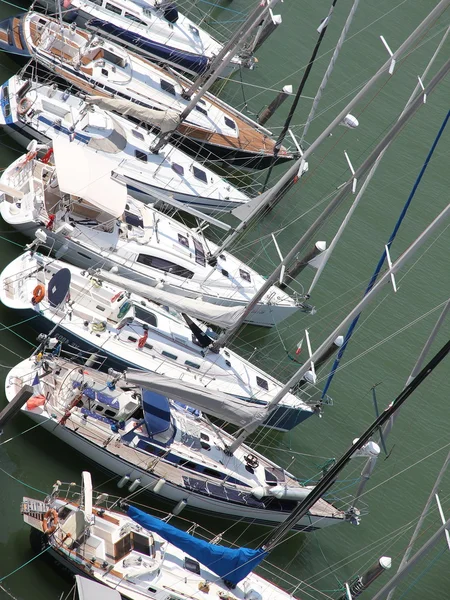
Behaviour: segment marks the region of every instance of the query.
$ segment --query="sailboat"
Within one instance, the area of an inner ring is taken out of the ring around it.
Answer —
[[[6,396],[9,403],[19,394],[29,397],[21,410],[47,431],[48,436],[54,435],[101,467],[117,476],[119,487],[128,486],[131,492],[140,489],[179,505],[178,510],[184,508],[233,520],[245,521],[262,525],[274,525],[284,520],[298,500],[311,492],[312,486],[304,485],[290,473],[248,446],[242,446],[231,456],[228,451],[235,438],[210,423],[205,417],[174,402],[171,396],[154,391],[152,385],[137,386],[79,363],[50,352],[40,353],[20,363],[9,372],[5,384]],[[296,526],[297,530],[310,531],[345,522],[347,516],[333,504],[321,499]],[[182,398],[183,386],[182,380],[175,396]],[[228,411],[240,409],[232,406]],[[210,392],[213,403],[215,394]]]
[[[12,53],[17,51],[17,39],[23,40],[28,56],[34,59],[39,67],[54,75],[70,86],[75,86],[85,94],[95,94],[96,98],[89,99],[106,109],[120,111],[139,122],[147,112],[149,119],[155,111],[153,130],[159,131],[165,127],[164,116],[170,123],[176,120],[187,107],[190,100],[183,95],[192,83],[181,76],[176,76],[121,46],[105,40],[98,36],[59,22],[36,12],[29,12],[18,18],[16,25],[19,37],[11,36],[4,40],[0,39],[0,49]],[[193,156],[216,160],[223,160],[240,168],[264,168],[273,164],[274,141],[269,131],[212,95],[206,95],[198,101],[195,107],[178,127],[171,140]],[[286,148],[281,147],[276,162],[281,163],[294,157]],[[129,106],[128,101],[133,102],[137,107]],[[140,106],[150,110],[144,112]]]
[[[32,320],[34,328],[66,344],[75,355],[81,349],[86,357],[95,352],[98,362],[105,362],[108,367],[121,371],[131,367],[167,377],[175,388],[186,385],[197,387],[206,398],[203,408],[207,414],[215,414],[207,393],[220,393],[222,403],[227,405],[226,413],[215,415],[239,426],[245,425],[251,416],[255,417],[272,399],[283,386],[280,382],[228,348],[222,348],[217,352],[209,351],[215,338],[203,326],[189,317],[161,307],[141,296],[128,292],[127,288],[105,283],[101,279],[68,264],[34,252],[27,252],[11,262],[0,275],[0,299],[4,305],[19,311]],[[288,393],[264,425],[283,431],[290,430],[319,411],[320,404],[315,404],[320,395],[320,390],[311,386],[299,396]]]
[[[197,597],[199,593],[224,600],[289,600],[293,596],[251,571],[267,556],[264,551],[245,548],[232,548],[206,541],[176,528],[171,524],[131,506],[125,512],[117,507],[107,507],[112,504],[102,495],[94,496],[90,473],[84,471],[82,475],[82,495],[74,496],[79,487],[56,482],[50,495],[43,501],[27,497],[23,498],[21,509],[24,521],[32,530],[31,540],[35,550],[47,550],[58,562],[76,573],[102,583],[125,597],[134,600],[154,599],[169,596],[173,598]]]
[[[16,75],[2,85],[1,93],[4,100],[0,123],[17,142],[26,148],[32,139],[47,144],[59,138],[67,139],[75,146],[92,149],[99,158],[109,158],[110,169],[124,180],[130,194],[146,202],[155,202],[154,191],[173,196],[175,200],[206,212],[229,211],[247,201],[248,196],[206,167],[171,145],[167,145],[162,152],[154,153],[149,150],[156,136],[141,126],[133,124],[125,118],[106,111],[50,83],[38,82],[28,78],[23,79]],[[160,116],[160,126],[165,122],[164,114]],[[75,162],[67,166],[74,169]]]
[[[222,49],[222,45],[209,34],[180,13],[171,2],[170,7],[164,8],[163,3],[150,2],[146,0],[135,1],[129,0],[66,0],[62,8],[64,17],[69,21],[76,21],[79,25],[93,30],[104,36],[106,35],[119,43],[155,60],[169,65],[186,73],[196,75],[206,71],[210,62]],[[242,67],[253,68],[256,60],[247,54],[233,57],[225,75],[229,75],[235,70]],[[38,4],[44,7],[51,14],[57,14],[61,7],[56,0],[39,0]]]
[[[37,231],[41,242],[48,245],[68,261],[82,268],[102,268],[129,279],[129,285],[144,284],[194,301],[212,314],[222,307],[240,309],[246,304],[264,282],[263,277],[228,252],[222,252],[214,268],[207,264],[207,254],[218,247],[206,238],[201,228],[193,230],[151,207],[130,198],[124,183],[111,175],[111,165],[108,158],[99,156],[91,149],[58,136],[54,141],[52,149],[33,150],[10,165],[0,177],[0,213],[5,221],[33,239]],[[314,308],[303,302],[303,297],[291,296],[274,285],[245,319],[247,323],[270,327],[299,311],[314,312]],[[146,295],[145,289],[140,287],[138,293]]]

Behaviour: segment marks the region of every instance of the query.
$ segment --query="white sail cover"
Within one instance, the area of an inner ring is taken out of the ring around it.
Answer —
[[[128,383],[142,386],[173,400],[181,402],[215,417],[238,426],[243,427],[259,419],[264,419],[266,412],[265,407],[260,404],[253,404],[249,401],[242,400],[236,397],[195,384],[184,380],[172,378],[162,375],[129,368],[126,372],[126,379]]]
[[[158,127],[164,133],[175,130],[179,123],[179,114],[171,109],[159,110],[149,109],[134,102],[118,98],[107,98],[99,96],[88,96],[85,101],[89,104],[96,105],[101,109],[109,111],[115,111],[124,116],[131,116],[141,121]]]
[[[115,218],[119,217],[123,214],[127,200],[127,189],[125,184],[119,180],[111,178],[111,174],[116,162],[105,156],[90,149],[85,145],[75,141],[71,142],[66,136],[60,135],[53,140],[52,144],[59,187],[62,192],[79,197]]]
[[[230,327],[240,318],[246,307],[227,307],[206,302],[199,299],[187,298],[183,296],[169,292],[159,288],[146,285],[107,271],[101,270],[99,273],[99,277],[104,280],[163,305],[170,306],[182,312],[206,322],[213,324],[225,329]]]

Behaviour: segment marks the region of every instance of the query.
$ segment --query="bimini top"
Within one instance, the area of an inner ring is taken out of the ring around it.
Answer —
[[[65,136],[58,136],[53,141],[53,148],[58,182],[61,192],[80,197],[101,210],[116,218],[123,214],[127,200],[127,189],[124,183],[112,178],[112,171],[116,164],[107,157],[88,148],[84,145],[70,142]]]
[[[147,390],[143,390],[142,401],[145,424],[149,435],[153,436],[164,432],[168,430],[170,425],[170,406],[167,398],[157,393]]]
[[[134,507],[130,506],[127,512],[128,516],[144,528],[158,534],[164,539],[197,560],[203,565],[222,578],[225,582],[236,585],[249,574],[265,557],[267,553],[261,549],[236,548],[236,549],[206,542],[191,535]]]

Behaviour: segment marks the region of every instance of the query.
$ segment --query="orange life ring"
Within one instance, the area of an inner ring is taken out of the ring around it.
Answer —
[[[37,284],[33,291],[32,304],[35,305],[41,302],[45,297],[45,286],[42,284]]]
[[[32,101],[26,96],[19,100],[17,107],[17,111],[19,115],[23,116],[24,115],[31,109],[32,105]]]
[[[48,536],[52,535],[56,531],[58,524],[59,520],[57,510],[53,508],[48,510],[44,515],[44,519],[42,524],[43,532]],[[54,522],[50,525],[51,520]]]

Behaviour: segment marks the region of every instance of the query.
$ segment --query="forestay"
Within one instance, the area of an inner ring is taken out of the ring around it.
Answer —
[[[203,301],[199,298],[189,298],[169,292],[157,287],[152,287],[112,273],[102,270],[99,274],[100,278],[113,284],[116,284],[123,288],[163,305],[170,306],[178,310],[191,316],[215,325],[225,329],[233,325],[241,316],[246,307],[228,307],[217,305]]]
[[[203,565],[219,576],[225,581],[233,586],[237,585],[244,578],[264,559],[267,553],[261,549],[238,548],[234,549],[211,543],[197,538],[165,522],[134,507],[130,506],[127,512],[128,516],[144,528],[158,534],[164,539],[197,560]]]
[[[106,98],[98,96],[89,96],[85,98],[88,104],[95,105],[104,110],[117,112],[123,116],[130,116],[148,124],[156,126],[160,129],[162,133],[173,131],[178,125],[180,121],[178,113],[170,109],[160,110],[155,110],[124,99],[116,98]]]

